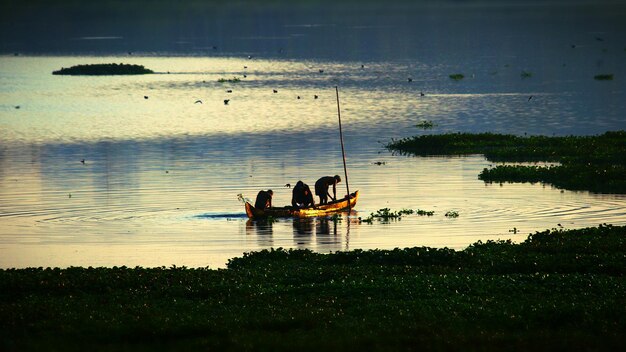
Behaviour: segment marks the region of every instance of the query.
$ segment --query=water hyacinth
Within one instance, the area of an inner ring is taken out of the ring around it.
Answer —
[[[452,80],[457,81],[459,81],[463,79],[464,77],[464,75],[460,73],[456,73],[454,74],[450,74],[449,76]]]
[[[120,64],[113,63],[109,64],[96,64],[78,65],[67,68],[63,68],[52,73],[54,75],[130,75],[149,74],[154,73],[152,70],[148,69],[141,65],[127,64],[120,63]]]
[[[496,162],[556,162],[556,165],[542,166],[499,165],[494,168],[483,170],[478,177],[485,182],[539,182],[548,183],[560,188],[575,190],[586,190],[605,193],[626,193],[626,131],[614,131],[595,136],[573,136],[561,137],[505,135],[490,133],[455,133],[436,135],[426,135],[394,140],[385,146],[390,150],[411,155],[427,156],[432,155],[451,155],[484,154],[488,160]]]
[[[227,269],[189,268],[185,267],[37,268],[0,270],[0,346],[4,350],[50,350],[62,345],[64,349],[133,350],[186,349],[233,351],[255,349],[283,351],[290,350],[353,350],[345,346],[367,346],[374,339],[381,347],[372,350],[409,350],[417,345],[439,349],[470,342],[482,350],[500,351],[504,342],[510,350],[544,349],[546,344],[573,349],[611,350],[625,341],[626,307],[622,302],[626,286],[626,227],[601,225],[594,228],[571,230],[548,230],[534,233],[518,245],[509,240],[477,242],[463,250],[423,247],[342,251],[324,254],[305,249],[267,249],[230,260]]]
[[[614,76],[613,74],[599,74],[593,77],[595,78],[593,79],[598,80],[613,80]]]
[[[403,216],[415,214],[422,216],[430,216],[434,215],[434,211],[430,211],[420,210],[415,211],[411,209],[402,209],[398,211],[393,211],[389,208],[383,208],[376,211],[376,213],[372,213],[366,218],[359,218],[359,222],[364,222],[370,224],[372,224],[375,219],[380,222],[387,223],[392,220],[401,220]]]
[[[225,82],[232,83],[238,83],[242,80],[241,79],[237,77],[233,77],[232,79],[220,78],[217,81],[217,82],[222,83],[227,83]]]
[[[415,125],[415,127],[426,129],[428,129],[432,128],[436,126],[433,121],[428,120],[424,120]]]

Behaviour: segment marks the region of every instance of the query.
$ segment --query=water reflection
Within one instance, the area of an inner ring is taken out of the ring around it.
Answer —
[[[349,247],[350,223],[357,221],[356,218],[348,219],[347,213],[345,218],[318,217],[308,218],[278,219],[262,219],[254,220],[250,219],[246,221],[246,235],[251,236],[256,236],[259,246],[266,247],[281,246],[281,240],[275,241],[274,230],[281,236],[283,235],[283,227],[288,226],[292,227],[291,236],[293,241],[293,245],[298,248],[317,248],[324,251],[335,251],[345,249],[343,245],[345,240],[345,247]],[[345,225],[342,220],[346,220]]]
[[[311,245],[311,240],[314,235],[315,218],[296,218],[292,220],[294,244],[300,248],[305,248]]]
[[[21,20],[0,23],[0,49],[28,48],[36,52],[114,52],[118,56],[1,56],[0,64],[0,267],[60,265],[130,265],[152,265],[223,266],[229,257],[268,247],[307,247],[321,252],[357,248],[388,248],[421,245],[462,248],[475,241],[502,238],[523,239],[528,233],[561,225],[571,228],[626,222],[625,196],[564,191],[530,184],[487,185],[476,179],[479,172],[490,164],[480,156],[444,158],[410,158],[392,155],[380,146],[390,140],[418,134],[450,132],[493,132],[546,135],[593,134],[625,128],[626,93],[620,80],[599,83],[591,78],[600,70],[626,77],[622,44],[614,38],[624,38],[623,6],[614,11],[588,11],[577,7],[543,16],[544,6],[505,11],[506,7],[426,6],[405,4],[406,9],[333,6],[333,12],[275,8],[242,13],[228,10],[207,11],[170,21],[146,35],[130,36],[123,28],[153,28],[153,18],[108,20],[87,27],[109,32],[115,27],[116,40],[94,40],[113,33],[83,33],[86,24],[49,25],[57,17],[28,12],[29,32],[11,28]],[[311,185],[320,175],[341,174],[342,166],[336,126],[335,84],[340,87],[350,185],[362,192],[357,209],[364,216],[384,207],[434,210],[435,217],[408,217],[400,222],[356,226],[351,215],[336,223],[328,219],[286,220],[270,223],[247,221],[236,194],[252,197],[262,188],[275,190],[275,204],[290,204],[291,191],[282,186],[300,179]],[[139,77],[62,77],[50,75],[53,70],[78,64],[109,62],[140,64],[161,73]],[[203,42],[211,36],[193,34],[199,28],[224,35],[212,43]],[[420,120],[432,120],[438,127],[427,131],[414,128]],[[172,51],[188,57],[136,53],[143,50]],[[607,40],[600,45],[591,33],[600,29]],[[460,71],[467,77],[458,83],[447,76]],[[442,215],[449,210],[459,211],[459,218],[451,220]],[[240,83],[217,82],[233,76],[241,77]],[[520,79],[521,70],[534,72],[531,78]],[[523,230],[517,235],[508,232],[514,228]]]
[[[246,236],[256,236],[258,243],[258,245],[265,248],[274,246],[273,235],[273,229],[274,219],[260,219],[256,220],[248,219],[246,222]]]

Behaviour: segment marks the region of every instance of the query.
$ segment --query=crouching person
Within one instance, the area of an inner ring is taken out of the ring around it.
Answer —
[[[262,190],[259,192],[256,198],[255,204],[254,208],[262,210],[272,207],[272,200],[273,192],[271,189],[266,191]]]

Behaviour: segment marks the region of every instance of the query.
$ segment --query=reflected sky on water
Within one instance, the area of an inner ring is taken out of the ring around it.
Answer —
[[[428,133],[485,131],[516,134],[587,135],[625,128],[625,28],[620,5],[609,13],[583,7],[508,10],[500,7],[483,10],[410,6],[403,11],[374,9],[371,4],[353,14],[343,6],[333,12],[267,9],[207,18],[192,16],[198,33],[187,40],[190,44],[170,44],[188,37],[190,28],[179,23],[178,33],[167,22],[150,34],[137,35],[140,28],[151,28],[150,21],[131,26],[101,20],[101,26],[84,27],[78,19],[67,27],[52,29],[38,40],[23,32],[1,43],[0,68],[0,267],[48,266],[177,265],[222,267],[228,259],[246,252],[270,247],[309,248],[322,252],[339,250],[420,246],[463,248],[477,240],[504,239],[523,240],[529,233],[550,228],[577,228],[605,223],[626,224],[625,196],[563,191],[539,184],[486,184],[476,178],[481,169],[494,165],[481,156],[418,158],[393,155],[382,146],[392,139]],[[359,188],[361,195],[355,213],[336,222],[325,218],[263,222],[248,221],[236,194],[253,198],[260,189],[274,189],[276,204],[289,204],[291,191],[284,185],[302,180],[311,185],[322,175],[343,174],[336,118],[335,86],[339,86],[351,192]],[[52,76],[51,71],[78,64],[112,62],[142,64],[158,73],[153,75],[90,77]],[[388,223],[360,224],[358,219],[384,207],[435,210],[434,217],[409,216]],[[594,74],[614,73],[614,81],[596,81]],[[437,124],[427,131],[414,126],[425,119]],[[462,72],[466,78],[456,82],[447,76]],[[458,219],[443,216],[448,210],[459,211]],[[217,82],[237,76],[239,83]]]

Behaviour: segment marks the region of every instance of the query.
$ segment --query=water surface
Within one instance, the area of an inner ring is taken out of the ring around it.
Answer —
[[[486,184],[476,178],[480,170],[493,164],[481,156],[416,158],[393,155],[382,146],[391,139],[426,133],[489,131],[514,134],[585,135],[626,128],[623,114],[626,110],[624,28],[620,13],[581,12],[575,9],[555,17],[519,12],[450,11],[409,7],[408,12],[390,11],[384,15],[365,9],[344,21],[320,12],[272,13],[272,20],[251,16],[272,26],[240,27],[220,36],[222,43],[214,51],[207,36],[197,35],[194,49],[173,51],[164,40],[129,55],[119,45],[128,45],[129,34],[106,30],[62,33],[54,38],[80,55],[42,53],[0,56],[0,267],[52,266],[175,265],[223,267],[228,258],[268,247],[309,248],[317,251],[424,246],[463,248],[478,240],[503,239],[524,240],[529,233],[550,228],[577,228],[605,223],[626,224],[625,196],[564,191],[540,184]],[[274,189],[276,205],[290,203],[290,190],[284,186],[302,180],[312,185],[319,176],[343,174],[336,115],[335,86],[339,86],[351,191],[362,191],[356,212],[336,223],[324,218],[259,223],[247,220],[237,194],[253,198],[260,189]],[[67,77],[50,75],[53,70],[77,64],[112,62],[142,64],[158,73],[144,76]],[[397,222],[365,224],[357,220],[383,207],[435,210],[434,217],[408,216]],[[414,124],[431,119],[437,126],[429,131],[416,128]],[[85,53],[85,42],[114,42],[95,49]],[[614,73],[614,81],[595,81],[594,74]],[[240,83],[218,83],[218,78],[240,77]],[[452,73],[463,73],[466,79],[456,82],[447,77]],[[443,216],[448,210],[459,211],[458,219]],[[533,72],[530,78],[521,78],[521,71]],[[62,37],[79,38],[68,45]]]

